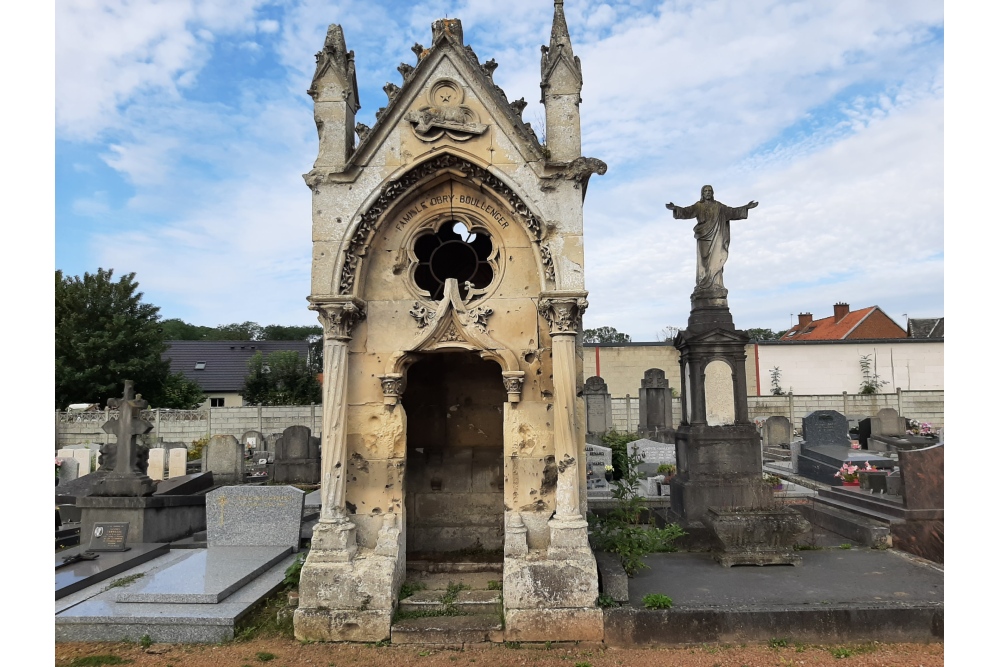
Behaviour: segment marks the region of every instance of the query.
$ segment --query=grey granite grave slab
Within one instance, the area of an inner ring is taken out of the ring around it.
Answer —
[[[802,430],[804,439],[808,446],[829,445],[843,445],[850,446],[851,441],[847,419],[844,415],[834,410],[817,410],[803,418]]]
[[[217,604],[193,604],[171,603],[157,604],[116,602],[119,590],[102,591],[94,587],[76,594],[82,601],[58,612],[55,617],[56,642],[81,641],[138,641],[146,634],[155,643],[217,643],[234,638],[234,624],[262,600],[283,585],[284,572],[298,556],[288,555],[260,576]],[[162,558],[163,567],[149,570],[147,577],[167,567],[176,559],[173,552]]]
[[[177,495],[193,495],[210,489],[214,484],[214,477],[212,472],[189,474],[175,477],[158,482],[154,496]]]
[[[288,546],[297,551],[299,543],[305,492],[290,486],[228,486],[211,491],[206,497],[207,526],[209,547],[220,546]]]
[[[260,574],[266,571],[290,552],[290,547],[216,547],[188,550],[186,554],[167,568],[143,579],[119,594],[116,602],[217,604]]]
[[[63,558],[75,556],[85,550],[86,546],[79,546],[56,553],[55,569],[55,599],[59,599],[100,582],[166,553],[170,549],[168,544],[132,544],[127,552],[100,552],[97,559],[80,561],[67,565],[63,565]]]
[[[662,464],[676,464],[676,446],[672,444],[667,444],[644,438],[628,443],[627,447],[630,455],[638,454],[643,457],[643,462],[637,466],[637,471],[642,475],[656,475],[658,466]]]

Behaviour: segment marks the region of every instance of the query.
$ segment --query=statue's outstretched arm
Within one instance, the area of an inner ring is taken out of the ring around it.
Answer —
[[[696,214],[693,205],[686,207],[681,207],[677,206],[671,202],[666,204],[666,208],[672,211],[674,219],[688,219],[696,217]]]

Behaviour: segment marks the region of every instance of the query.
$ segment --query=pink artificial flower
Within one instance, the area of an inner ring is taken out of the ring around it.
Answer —
[[[63,462],[63,459],[56,457],[55,460],[55,466],[61,466]]]

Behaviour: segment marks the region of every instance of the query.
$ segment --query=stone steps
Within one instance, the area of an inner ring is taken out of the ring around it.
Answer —
[[[456,615],[465,615],[499,613],[500,605],[500,591],[492,590],[462,590],[457,593],[453,602],[447,603],[442,601],[445,592],[439,590],[423,590],[399,601],[399,612],[444,612],[450,607]]]
[[[763,457],[765,460],[780,461],[790,461],[791,459],[790,451],[782,448],[766,447],[763,451]]]
[[[456,648],[460,648],[470,645],[504,641],[504,631],[498,614],[475,614],[462,616],[439,616],[404,619],[393,623],[391,630],[391,644],[417,644]]]

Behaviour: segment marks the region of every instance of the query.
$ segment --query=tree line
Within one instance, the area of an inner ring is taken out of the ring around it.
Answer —
[[[272,353],[266,357],[258,352],[249,362],[243,402],[249,405],[308,404],[322,401],[317,373],[322,369],[322,330],[320,326],[260,325],[254,322],[234,323],[210,327],[191,324],[177,318],[161,320],[157,306],[144,302],[133,272],[115,279],[113,269],[98,268],[96,273],[84,273],[83,277],[64,275],[61,270],[55,270],[55,407],[60,410],[73,403],[95,403],[104,406],[109,398],[121,396],[125,379],[134,380],[137,391],[155,408],[193,409],[205,401],[205,396],[199,385],[179,373],[171,373],[168,361],[162,357],[170,340],[310,340],[311,352],[307,361],[294,351]]]

